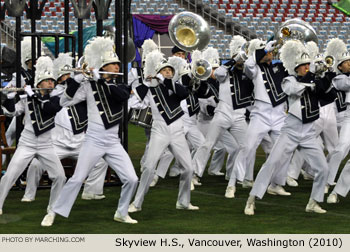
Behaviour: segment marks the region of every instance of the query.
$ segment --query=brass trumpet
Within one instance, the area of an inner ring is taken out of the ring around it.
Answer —
[[[205,80],[209,78],[212,72],[212,67],[208,60],[202,59],[200,59],[192,63],[192,70],[191,70],[193,77],[199,80]]]
[[[93,77],[93,71],[89,69],[88,70],[88,65],[85,63],[83,63],[81,68],[73,68],[69,65],[66,65],[60,70],[63,71],[78,73],[82,73],[87,79],[92,79]],[[103,74],[118,75],[123,75],[123,73],[108,72],[104,71],[98,71],[99,74]]]
[[[327,55],[323,60],[322,56],[317,56],[315,57],[320,59],[316,60],[315,61],[315,75],[319,77],[325,72],[328,71],[332,71],[332,68],[333,70],[335,64],[335,60],[334,56],[331,55]]]

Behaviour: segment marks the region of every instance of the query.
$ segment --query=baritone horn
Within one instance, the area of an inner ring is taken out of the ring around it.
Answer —
[[[330,55],[329,55],[325,57],[325,62],[328,69],[331,68],[333,68],[335,64],[335,60],[334,56]]]
[[[170,38],[173,43],[178,47],[186,52],[190,52],[196,50],[202,50],[208,46],[210,39],[210,29],[208,23],[200,16],[192,12],[184,11],[174,16],[169,23],[168,29]]]
[[[192,63],[191,72],[193,77],[198,80],[205,80],[209,78],[212,72],[212,67],[208,60],[203,59],[199,59]]]

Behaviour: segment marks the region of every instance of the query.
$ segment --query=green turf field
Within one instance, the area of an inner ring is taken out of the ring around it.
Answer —
[[[68,219],[57,216],[54,225],[48,228],[41,227],[40,223],[46,212],[49,193],[47,189],[39,190],[35,201],[31,203],[25,203],[19,202],[23,195],[23,191],[14,190],[9,193],[3,209],[4,215],[0,217],[0,233],[58,233],[114,234],[121,233],[195,233],[199,234],[210,233],[239,233],[244,234],[283,233],[301,234],[308,233],[350,233],[349,220],[350,199],[341,198],[340,204],[330,205],[325,203],[321,204],[328,212],[324,215],[308,213],[304,211],[311,189],[312,182],[299,179],[299,188],[285,188],[293,194],[288,197],[265,195],[264,199],[256,201],[256,210],[254,216],[245,216],[243,212],[249,189],[244,189],[238,186],[235,199],[226,199],[224,195],[227,184],[223,177],[215,177],[205,174],[202,180],[203,185],[192,192],[192,203],[200,207],[200,211],[192,211],[176,210],[175,206],[178,189],[178,178],[172,178],[160,179],[156,187],[151,188],[145,199],[141,212],[130,214],[140,222],[135,225],[118,223],[113,221],[113,217],[117,204],[120,191],[120,187],[105,187],[106,200],[98,201],[85,201],[78,198]],[[137,172],[139,174],[139,161],[142,155],[145,141],[143,129],[129,125],[129,152]],[[263,153],[260,149],[257,154],[256,167],[260,167],[265,158]]]

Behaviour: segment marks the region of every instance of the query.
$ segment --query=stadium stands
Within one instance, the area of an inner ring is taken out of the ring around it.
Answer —
[[[350,18],[328,4],[326,0],[203,0],[197,1],[204,5],[204,9],[217,18],[212,20],[219,20],[219,16],[227,23],[239,24],[249,31],[256,33],[257,36],[265,40],[272,36],[276,28],[283,22],[292,18],[300,18],[310,23],[315,29],[319,36],[319,44],[322,49],[331,37],[339,37],[346,41],[350,40],[348,29],[350,22]],[[186,6],[181,7],[181,3],[186,1],[160,0],[132,0],[131,7],[132,14],[148,14],[171,15],[184,11]],[[37,22],[37,30],[47,32],[59,32],[63,30],[63,23],[62,19],[64,10],[64,2],[61,0],[49,0],[45,5],[41,22]],[[227,49],[231,38],[233,34],[225,33],[227,30],[217,29],[218,24],[210,20],[211,28],[213,32],[209,46],[215,46],[222,50],[221,57],[225,58],[229,56]],[[77,22],[74,17],[72,4],[70,2],[70,30],[77,30]],[[96,23],[94,10],[92,8],[91,20],[84,20],[84,26],[90,26]],[[28,19],[22,18],[22,26],[25,32],[30,30],[30,23]],[[109,15],[110,19],[114,17],[114,1],[112,1]],[[10,18],[9,23],[14,25],[15,21]]]

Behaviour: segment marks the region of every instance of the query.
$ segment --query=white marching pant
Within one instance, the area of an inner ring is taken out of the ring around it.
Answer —
[[[341,196],[346,197],[350,189],[350,160],[348,160],[341,172],[337,182],[333,190],[333,192],[334,192]]]
[[[13,143],[16,137],[16,117],[13,117],[8,128],[5,133],[5,135],[8,146],[12,146]],[[6,155],[3,154],[2,157],[2,165],[4,165],[6,160]]]
[[[228,146],[225,147],[223,143],[222,138],[229,136],[233,139],[231,135],[231,134],[225,132],[222,136],[222,137],[218,139],[217,143],[214,145],[213,150],[214,150],[208,170],[208,172],[216,173],[220,171],[222,169],[225,159],[226,152],[230,153],[228,150]],[[197,126],[198,128],[202,133],[205,138],[210,128],[210,124],[211,120],[205,120],[200,118],[202,118],[201,114],[199,114],[197,122]],[[226,170],[230,170],[231,169],[227,167],[231,164],[227,160],[226,165]],[[233,167],[233,163],[232,163],[232,167]]]
[[[122,183],[122,187],[118,204],[118,211],[122,216],[126,216],[128,213],[128,207],[131,199],[136,189],[138,180],[132,163],[127,153],[121,144],[114,127],[109,130],[105,130],[103,126],[91,123],[90,124],[80,151],[76,167],[73,175],[64,186],[56,202],[53,207],[54,212],[63,216],[68,217],[82,185],[87,176],[100,159],[103,158],[112,169],[116,172]]]
[[[344,112],[346,112],[342,127],[341,128],[339,136],[339,140],[337,145],[333,151],[329,153],[328,158],[329,173],[327,182],[329,185],[333,185],[340,165],[342,161],[346,156],[349,152],[350,148],[350,110],[349,108]]]
[[[205,140],[204,136],[203,135],[196,126],[191,126],[193,127],[190,127],[185,135],[186,140],[190,150],[191,150],[191,157],[194,155],[199,146],[203,144]],[[164,178],[166,174],[169,167],[170,166],[166,166],[162,165],[161,167],[159,164],[157,169],[156,174],[161,177]],[[179,174],[181,169],[182,169],[181,165],[178,160],[175,160],[175,164],[171,167],[171,170]]]
[[[170,165],[174,158],[174,156],[168,148],[166,148],[166,149],[161,156],[156,168],[156,175],[162,178],[165,178],[167,172],[170,166]],[[173,169],[176,171],[180,170],[180,168],[178,167],[174,167],[174,165],[169,169]],[[176,164],[176,161],[175,162]]]
[[[141,208],[145,196],[154,177],[157,163],[160,157],[167,147],[169,149],[177,160],[180,162],[182,169],[180,175],[178,202],[184,206],[188,206],[190,202],[190,190],[193,171],[190,152],[184,133],[182,119],[179,119],[169,125],[168,125],[163,121],[153,121],[151,132],[151,136],[149,144],[149,152],[153,155],[147,155],[143,171],[141,175],[140,182],[133,203],[137,208]]]
[[[11,188],[15,182],[23,172],[35,155],[44,166],[48,173],[49,177],[52,181],[49,204],[47,209],[51,209],[53,204],[56,200],[66,180],[63,168],[60,161],[57,156],[53,147],[46,146],[42,147],[32,147],[23,145],[22,146],[20,142],[12,158],[5,174],[2,178],[0,184],[0,209],[2,209],[5,200]]]
[[[332,153],[336,147],[338,143],[338,135],[336,117],[334,109],[334,102],[320,108],[320,118],[315,121],[315,126],[316,136],[320,145],[323,150],[324,146],[327,149],[328,153]],[[304,164],[304,160],[300,153],[296,150],[293,156],[288,172],[288,176],[293,177],[291,178],[297,179]]]
[[[229,186],[235,186],[236,180],[243,181],[247,170],[250,178],[253,173],[255,160],[256,150],[264,137],[269,134],[271,140],[274,144],[279,134],[281,129],[284,124],[284,121],[286,117],[283,111],[284,104],[281,104],[276,107],[273,107],[269,104],[255,100],[255,104],[251,112],[250,117],[250,121],[246,133],[244,137],[245,140],[239,151],[235,160],[234,168],[229,181]]]
[[[90,173],[85,183],[84,188],[84,192],[91,194],[103,194],[104,181],[106,174],[108,166],[106,162],[102,158],[95,166]],[[26,186],[25,193],[23,198],[34,200],[36,195],[37,190],[41,178],[46,169],[44,164],[38,161],[38,159],[34,158],[31,163],[28,169],[27,174]],[[77,160],[81,148],[73,149],[68,149],[59,145],[54,145],[54,148],[59,159],[70,158]]]
[[[225,130],[229,130],[230,133],[234,138],[239,146],[242,146],[245,140],[245,133],[247,126],[244,115],[244,113],[240,113],[236,111],[232,111],[232,114],[229,116],[218,111],[215,114],[210,124],[210,129],[206,136],[205,143],[199,147],[193,159],[195,163],[196,173],[200,178],[202,176],[210,156],[210,153],[213,147],[224,132]]]
[[[146,157],[148,153],[149,145],[150,136],[151,132],[151,129],[147,128],[144,129],[144,130],[146,138],[147,138],[146,144],[143,156],[141,158],[140,163],[141,171],[142,173],[142,169],[144,166],[144,162],[145,164]]]
[[[255,152],[253,158],[247,160],[247,164],[248,162],[246,169],[245,174],[236,176],[236,177],[240,177],[244,176],[244,180],[253,181],[254,179],[254,168],[256,156],[256,154]],[[273,143],[274,143],[271,138],[269,134],[265,135],[260,143],[261,146],[265,154],[266,158],[267,159],[273,147]],[[230,186],[233,186],[235,182],[236,181],[232,180]],[[240,170],[235,172],[239,173],[237,174],[242,174],[242,170]]]
[[[281,132],[281,134],[275,143],[267,161],[264,163],[257,176],[252,189],[250,195],[255,196],[262,199],[266,191],[268,186],[273,179],[280,171],[281,167],[285,167],[284,163],[289,163],[294,150],[298,147],[300,152],[315,171],[315,176],[310,197],[318,202],[323,202],[324,190],[326,184],[328,169],[327,163],[323,151],[317,141],[315,136],[315,132],[312,127],[312,124],[303,124],[300,120],[293,116],[288,116],[286,123]]]

